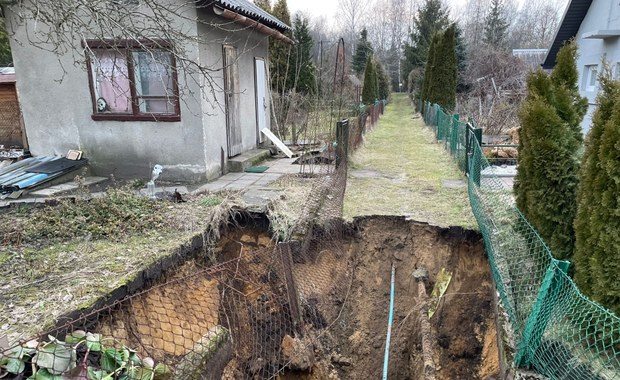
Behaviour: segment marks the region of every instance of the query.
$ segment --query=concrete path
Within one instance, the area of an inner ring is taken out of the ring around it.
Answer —
[[[229,173],[213,181],[199,187],[192,193],[197,194],[211,192],[215,192],[223,190],[229,190],[246,191],[252,189],[260,189],[265,187],[286,174],[296,174],[300,172],[300,166],[293,163],[297,158],[281,158],[264,162],[259,165],[270,167],[264,173],[248,173],[244,172],[238,173]]]

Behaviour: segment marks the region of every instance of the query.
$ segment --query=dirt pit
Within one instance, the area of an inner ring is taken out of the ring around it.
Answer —
[[[498,374],[499,366],[494,313],[492,303],[492,286],[488,264],[484,255],[482,241],[477,233],[456,228],[443,229],[395,217],[368,217],[356,221],[355,232],[347,244],[354,270],[353,282],[349,294],[340,300],[344,305],[341,316],[330,332],[324,348],[332,349],[329,359],[340,379],[380,378],[382,374],[389,311],[391,266],[393,262],[395,270],[394,312],[388,371],[388,379],[424,379],[422,343],[418,288],[412,273],[422,267],[429,273],[425,291],[430,296],[439,271],[443,268],[452,273],[452,279],[434,315],[430,320],[432,353],[437,379],[490,379]]]
[[[268,233],[268,225],[264,217],[243,222],[224,236],[211,255],[219,261],[215,264],[206,259],[199,259],[186,263],[160,283],[118,307],[99,326],[98,331],[138,350],[141,355],[150,356],[176,369],[190,362],[192,378],[223,379],[253,378],[308,379],[351,379],[380,378],[383,370],[390,297],[390,279],[392,264],[395,269],[395,297],[388,371],[389,379],[429,379],[422,354],[430,356],[436,379],[492,379],[499,373],[499,365],[490,273],[480,234],[458,228],[440,228],[398,217],[362,217],[344,226],[336,240],[324,240],[320,235],[307,245],[303,241],[278,246]],[[430,331],[422,327],[420,313],[428,319],[414,274],[420,268],[427,270],[427,280],[424,284],[425,293],[430,296],[441,268],[452,273],[452,278],[430,321]],[[214,331],[225,331],[226,341],[220,340],[217,348],[209,338],[209,355],[205,355],[205,339],[212,336]],[[175,371],[175,378],[187,378],[187,364],[183,372]]]

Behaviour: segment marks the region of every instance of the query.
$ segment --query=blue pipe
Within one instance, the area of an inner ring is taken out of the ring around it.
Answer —
[[[389,352],[391,336],[391,332],[393,320],[394,297],[395,279],[395,270],[394,263],[392,263],[391,272],[391,279],[390,302],[389,311],[388,326],[386,342],[383,370],[383,375],[382,379],[387,380],[388,370],[389,356]]]

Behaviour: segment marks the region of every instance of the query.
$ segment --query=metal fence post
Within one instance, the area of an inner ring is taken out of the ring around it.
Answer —
[[[525,325],[517,353],[514,361],[517,367],[527,368],[531,366],[533,358],[541,343],[543,334],[549,321],[551,312],[557,299],[557,294],[559,290],[557,276],[567,273],[570,265],[569,261],[560,261],[554,259],[548,267],[535,303]]]
[[[455,113],[452,118],[452,122],[450,136],[450,152],[452,156],[455,156],[456,147],[456,143],[458,140],[458,129],[459,119],[460,117],[458,113]]]
[[[346,165],[346,158],[348,157],[349,135],[349,121],[347,118],[337,122],[337,128],[336,133],[337,137],[336,156],[336,168],[338,168],[343,161]]]
[[[472,153],[471,161],[468,174],[471,178],[472,174],[474,182],[477,186],[480,186],[481,178],[481,170],[482,164],[481,164],[483,153],[481,145],[482,137],[482,128],[474,128],[473,125],[470,129],[469,136],[469,146],[471,147]]]

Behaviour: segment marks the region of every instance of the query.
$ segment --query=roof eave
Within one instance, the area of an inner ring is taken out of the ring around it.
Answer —
[[[592,0],[571,0],[565,10],[560,26],[557,31],[546,57],[542,65],[542,69],[552,69],[555,65],[556,57],[559,50],[565,41],[575,37],[587,13],[592,2]],[[572,16],[569,19],[568,16]]]

